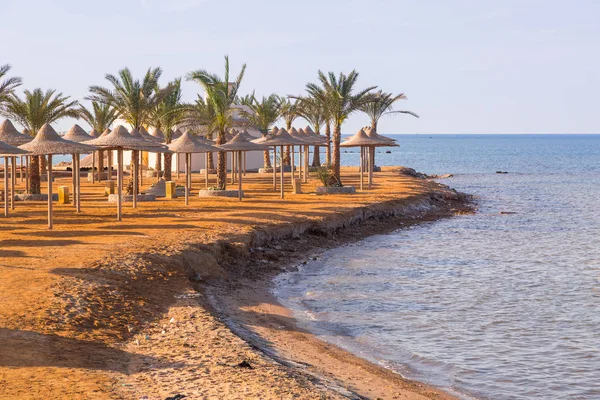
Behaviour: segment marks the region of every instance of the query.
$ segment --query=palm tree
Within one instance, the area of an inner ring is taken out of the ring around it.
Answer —
[[[118,117],[118,114],[116,109],[110,105],[96,102],[92,102],[92,108],[89,109],[82,105],[80,107],[80,115],[91,127],[101,133],[111,126]],[[104,152],[100,150],[98,153],[98,166],[99,174],[103,174],[104,166]]]
[[[311,124],[315,133],[320,134],[321,127],[326,123],[326,112],[325,110],[318,100],[312,97],[299,97],[297,109],[299,116],[303,118]],[[319,146],[314,146],[313,159],[312,166],[321,166],[320,157],[320,151]]]
[[[326,76],[322,71],[318,71],[318,75],[321,86],[314,83],[310,83],[306,85],[307,92],[321,103],[325,109],[333,126],[333,142],[332,173],[335,179],[341,183],[340,168],[340,155],[341,127],[345,120],[354,112],[360,109],[364,104],[370,100],[370,91],[377,88],[373,86],[354,93],[356,82],[359,74],[354,70],[347,75],[341,72],[337,77],[332,71]]]
[[[282,99],[275,94],[271,94],[270,96],[264,97],[259,101],[254,98],[251,103],[246,105],[251,109],[249,111],[242,109],[240,110],[240,114],[249,119],[251,125],[257,128],[262,134],[264,136],[268,133],[271,127],[281,116],[281,109]],[[264,150],[264,168],[271,168],[271,163],[269,154],[269,150]]]
[[[12,77],[2,80],[11,68],[10,64],[0,66],[0,106],[5,102],[18,86],[22,85],[22,79],[19,77]]]
[[[197,132],[203,132],[206,138],[212,140],[215,132],[217,131],[216,115],[213,107],[209,106],[203,98],[198,94],[196,101],[193,103],[182,105],[182,119],[180,124],[181,126]],[[207,153],[207,167],[209,170],[214,169],[213,153]]]
[[[227,129],[231,126],[233,106],[246,69],[246,64],[243,65],[241,71],[234,82],[229,82],[229,58],[225,55],[225,74],[222,80],[218,75],[210,73],[205,70],[199,70],[188,73],[187,78],[190,81],[194,81],[201,85],[205,92],[207,106],[212,109],[214,116],[214,126],[217,133],[217,145],[224,144],[226,140],[225,137]],[[226,168],[226,152],[218,152],[217,179],[217,183],[218,189],[225,189],[227,181]]]
[[[414,112],[402,110],[393,110],[393,105],[396,101],[408,99],[403,93],[395,96],[390,93],[385,93],[381,91],[372,94],[370,100],[365,103],[360,107],[360,111],[366,113],[370,119],[371,127],[373,130],[377,131],[377,126],[379,119],[385,115],[400,114],[408,114],[418,118],[420,117]]]
[[[78,101],[70,101],[70,96],[65,96],[61,93],[56,94],[56,90],[50,89],[44,92],[41,88],[37,88],[32,91],[25,90],[23,100],[14,94],[9,96],[0,110],[0,113],[7,117],[15,120],[22,126],[30,131],[33,137],[45,123],[51,124],[63,118],[79,118],[80,112]],[[36,156],[31,158],[30,171],[30,193],[35,194],[40,194],[40,174],[41,170],[45,169],[45,158],[42,156]]]
[[[159,67],[148,69],[142,81],[133,78],[131,71],[127,68],[120,69],[117,75],[110,74],[106,74],[105,78],[112,85],[112,89],[99,86],[90,86],[89,90],[92,94],[86,99],[114,107],[117,111],[120,118],[124,119],[133,128],[140,129],[143,125],[148,123],[152,112],[161,100],[168,95],[170,88],[167,88],[157,91],[158,82],[163,70]],[[138,164],[139,151],[133,150],[131,160],[132,172]]]
[[[150,125],[160,129],[165,133],[166,143],[171,143],[172,137],[172,129],[183,120],[184,114],[183,104],[181,102],[182,95],[181,84],[181,78],[177,78],[167,84],[167,94],[157,103],[150,116],[149,121]],[[171,170],[172,154],[166,153],[164,156],[164,177],[167,181],[171,180]],[[160,154],[157,154],[156,164],[155,168],[158,174],[160,170],[161,159]],[[159,93],[163,90],[157,85],[155,92]]]
[[[244,96],[238,96],[235,101],[236,106],[237,105],[247,105],[249,106],[253,104],[256,99],[255,98],[255,92],[253,91],[252,93]]]
[[[294,120],[299,117],[297,106],[297,100],[292,101],[286,98],[282,101],[281,108],[281,114],[284,119],[286,126],[286,130],[291,130],[292,126]],[[291,165],[290,146],[286,146],[283,157],[282,161],[283,165]]]

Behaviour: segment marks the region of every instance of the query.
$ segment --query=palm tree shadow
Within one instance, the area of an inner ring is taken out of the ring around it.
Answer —
[[[113,371],[128,374],[129,370],[128,366],[133,362],[140,362],[146,364],[159,365],[163,368],[175,366],[157,358],[139,355],[120,350],[99,342],[81,340],[54,335],[14,329],[0,328],[0,343],[2,343],[2,350],[0,354],[0,367],[14,367],[18,368],[31,367],[58,367]]]

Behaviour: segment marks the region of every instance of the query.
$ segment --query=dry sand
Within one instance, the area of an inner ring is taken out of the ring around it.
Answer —
[[[234,199],[192,197],[188,208],[182,198],[138,204],[137,210],[125,205],[123,223],[115,222],[115,207],[103,198],[103,184],[83,183],[82,214],[76,214],[73,205],[55,205],[55,230],[49,231],[45,228],[46,203],[19,203],[9,218],[0,220],[0,399],[162,399],[180,393],[191,399],[255,399],[376,398],[393,399],[452,398],[437,390],[405,379],[321,341],[296,326],[291,315],[268,294],[269,280],[283,268],[310,251],[424,218],[435,218],[451,214],[460,203],[453,200],[453,193],[432,182],[399,175],[389,169],[377,174],[375,190],[348,196],[289,195],[284,201],[270,190],[271,176],[248,174],[245,184],[247,198],[241,203]],[[391,216],[391,211],[426,204],[440,205],[432,212],[414,209],[409,215]],[[350,230],[339,229],[368,217],[386,215],[387,223],[370,219]],[[346,170],[346,184],[356,183],[356,177]],[[194,176],[195,190],[203,187],[202,177]],[[70,178],[59,178],[54,185],[69,185]],[[307,192],[314,191],[315,180],[304,186]],[[236,366],[245,360],[252,368]]]

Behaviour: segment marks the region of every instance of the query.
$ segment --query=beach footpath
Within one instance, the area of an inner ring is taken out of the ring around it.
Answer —
[[[17,203],[10,217],[0,220],[0,399],[181,399],[315,399],[448,399],[453,397],[422,383],[411,381],[324,342],[296,326],[290,311],[278,304],[269,291],[272,278],[322,250],[413,224],[471,211],[469,198],[431,180],[399,174],[396,167],[384,167],[373,189],[350,195],[315,195],[316,179],[303,186],[304,194],[288,195],[284,201],[272,189],[270,175],[249,174],[244,179],[246,198],[241,203],[235,199],[190,197],[190,206],[185,206],[182,198],[140,203],[136,209],[125,203],[123,222],[115,222],[114,206],[105,200],[102,184],[82,184],[82,213],[77,214],[71,204],[54,205],[54,231],[46,230],[44,203]],[[345,183],[356,185],[358,176],[351,175],[347,169]],[[193,187],[203,187],[203,181],[195,175]],[[70,178],[58,178],[56,184],[69,185]]]

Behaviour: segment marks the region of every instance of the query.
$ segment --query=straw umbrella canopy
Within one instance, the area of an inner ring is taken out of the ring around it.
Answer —
[[[156,128],[152,131],[151,136],[156,138],[156,139],[160,140],[160,143],[164,143],[166,139],[165,135],[164,134],[160,128]]]
[[[27,135],[19,133],[10,120],[6,119],[0,125],[0,141],[1,141],[11,146],[19,146],[31,141],[32,137],[28,134]],[[10,172],[11,170],[11,208],[14,209],[14,188],[16,184],[16,156],[10,157],[11,163]],[[23,158],[21,158],[21,182],[23,179],[23,173],[22,168],[23,162]],[[8,172],[8,163],[5,168]],[[28,187],[28,180],[27,185]]]
[[[373,138],[368,136],[362,127],[356,134],[350,137],[339,146],[342,147],[361,147],[360,179],[361,191],[363,188],[363,174],[365,167],[365,152],[363,149],[368,149],[368,180],[369,188],[371,187],[373,178],[373,165],[372,160],[375,147],[389,147],[398,146],[397,144],[378,138]]]
[[[238,165],[242,165],[242,156],[243,152],[250,151],[259,151],[264,150],[268,148],[268,146],[264,144],[257,144],[250,141],[244,137],[244,133],[242,132],[236,134],[230,141],[217,147],[222,151],[231,152],[234,156],[237,152]],[[242,169],[238,167],[238,196],[240,201],[242,201],[243,194],[242,189]]]
[[[276,147],[279,146],[280,148],[280,154],[283,155],[283,147],[286,146],[302,145],[304,142],[294,138],[282,127],[276,134],[269,135],[263,138],[257,139],[253,141],[254,143],[261,144],[274,147],[274,156],[276,153]],[[281,191],[281,198],[284,198],[284,170],[282,162],[281,165],[280,177]],[[276,174],[276,169],[274,164],[274,181]]]
[[[381,135],[378,134],[375,130],[370,127],[365,127],[364,130],[367,136],[373,139],[391,143],[396,143],[396,139],[394,139]]]
[[[92,184],[93,182],[94,184],[96,175],[95,176],[96,158],[96,152],[92,152]],[[92,128],[92,129],[89,133],[89,135],[92,139],[97,138],[102,134],[94,128]],[[99,176],[98,179],[100,180]]]
[[[148,142],[132,136],[129,133],[122,125],[118,125],[108,134],[87,142],[88,143],[102,148],[105,150],[117,150],[117,161],[118,165],[117,174],[117,217],[118,221],[122,221],[122,199],[123,177],[123,150],[153,151],[157,151],[157,148],[162,147],[165,151],[169,151],[162,146]]]
[[[220,149],[194,136],[187,130],[180,137],[168,145],[169,150],[177,154],[185,154],[185,173],[186,177],[185,194],[185,204],[189,206],[189,192],[190,194],[192,180],[191,179],[191,154],[196,153],[218,152]]]
[[[69,141],[61,138],[51,126],[46,123],[41,128],[34,139],[30,142],[19,147],[35,156],[48,155],[48,166],[47,170],[48,176],[48,228],[53,229],[52,212],[52,155],[57,154],[72,154],[91,153],[96,147],[85,144]]]
[[[164,141],[163,140],[150,134],[143,126],[139,129],[139,132],[142,138],[148,141],[157,143],[161,143]]]
[[[72,156],[73,160],[72,167],[72,174],[73,202],[78,212],[80,212],[80,200],[79,196],[80,192],[80,161],[79,154],[73,153]],[[71,127],[63,137],[63,139],[78,143],[82,143],[88,141],[93,138],[85,132],[77,123]]]
[[[27,152],[17,147],[10,145],[6,142],[0,141],[0,157],[4,157],[4,175],[3,179],[4,183],[4,215],[8,217],[9,209],[9,198],[11,198],[11,204],[14,204],[14,179],[10,188],[10,195],[9,192],[8,169],[8,163],[9,157],[13,157],[19,155],[27,154]]]

